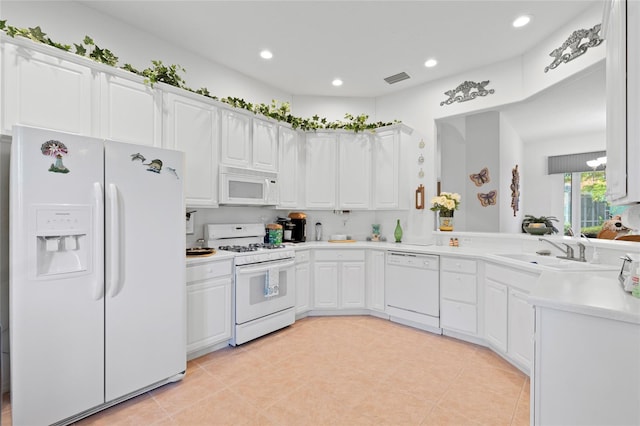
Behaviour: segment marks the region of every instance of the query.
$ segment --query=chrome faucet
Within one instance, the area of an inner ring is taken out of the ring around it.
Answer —
[[[539,240],[547,243],[552,245],[565,253],[565,256],[557,256],[558,258],[571,260],[583,262],[586,262],[585,251],[585,245],[580,242],[577,243],[579,250],[579,256],[577,259],[574,255],[574,249],[570,245],[565,243],[560,243],[565,246],[564,248],[557,244],[549,240],[543,238],[539,238]]]

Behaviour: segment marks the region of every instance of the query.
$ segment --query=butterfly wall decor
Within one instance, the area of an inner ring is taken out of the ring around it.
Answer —
[[[496,204],[497,194],[497,190],[493,190],[487,193],[479,193],[478,192],[477,197],[483,207],[486,207],[490,205],[494,205]]]
[[[487,167],[484,167],[479,173],[475,174],[470,174],[469,177],[471,181],[475,184],[475,186],[479,187],[486,183],[490,182],[490,180],[489,171]]]

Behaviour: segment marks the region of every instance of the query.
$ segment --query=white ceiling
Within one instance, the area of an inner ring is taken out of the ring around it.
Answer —
[[[412,1],[204,1],[120,1],[78,0],[78,2],[137,27],[182,48],[196,53],[294,95],[377,97],[440,78],[521,55],[568,21],[601,0],[520,0],[486,1],[482,0]],[[523,11],[534,16],[531,24],[521,29],[513,29],[510,22]],[[400,72],[407,72],[412,78],[390,86],[382,79]],[[266,48],[275,53],[271,62],[259,58],[259,51]],[[432,57],[440,61],[437,67],[429,69],[424,67],[425,60]],[[344,85],[337,88],[330,85],[336,76],[344,80]]]

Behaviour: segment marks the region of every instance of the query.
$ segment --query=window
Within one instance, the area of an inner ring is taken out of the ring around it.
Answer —
[[[601,229],[603,222],[616,215],[621,214],[628,206],[612,206],[606,199],[606,180],[605,171],[595,171],[564,173],[564,235],[577,235],[581,233],[595,238]]]

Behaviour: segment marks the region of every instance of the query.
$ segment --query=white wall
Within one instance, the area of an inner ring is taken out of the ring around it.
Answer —
[[[150,67],[152,60],[161,60],[165,65],[178,64],[186,69],[186,73],[181,74],[187,86],[193,89],[207,87],[211,94],[220,98],[230,96],[242,98],[249,102],[270,104],[272,99],[291,102],[290,94],[239,73],[226,67],[207,60],[195,53],[186,51],[173,45],[170,41],[160,39],[129,25],[97,12],[90,8],[74,2],[64,1],[24,1],[2,0],[1,18],[7,20],[7,24],[22,28],[38,26],[53,40],[65,44],[80,43],[86,35],[90,35],[100,48],[107,48],[119,57],[118,66],[129,63],[139,70]]]
[[[493,111],[467,116],[466,121],[466,169],[463,173],[467,197],[463,200],[465,211],[467,215],[467,229],[479,232],[500,232],[500,215],[499,204],[504,196],[504,192],[500,187],[500,116],[498,112]],[[468,176],[475,173],[479,173],[486,166],[490,173],[490,181],[478,188]],[[476,195],[480,193],[488,193],[493,190],[497,191],[497,204],[483,207]]]
[[[462,118],[457,119],[437,122],[438,136],[438,145],[441,151],[440,174],[441,190],[447,192],[456,192],[460,194],[461,198],[464,202],[454,214],[454,225],[456,230],[463,231],[467,230],[466,219],[467,216],[465,207],[468,200],[466,181],[467,177],[466,172],[468,169],[467,165],[466,144],[466,120]]]
[[[347,234],[358,240],[364,240],[371,235],[372,224],[381,224],[381,235],[387,238],[387,241],[395,241],[393,236],[397,219],[400,219],[403,231],[407,232],[407,211],[353,211],[349,213],[337,214],[331,211],[315,211],[302,209],[307,215],[307,240],[312,242],[315,238],[315,223],[322,222],[323,234],[323,241],[328,240],[332,234]],[[195,210],[194,234],[187,235],[187,247],[195,246],[197,239],[204,238],[204,225],[208,223],[274,223],[277,217],[287,217],[291,210],[280,210],[264,207],[221,207],[214,209],[188,209]],[[404,237],[402,241],[408,241]]]

